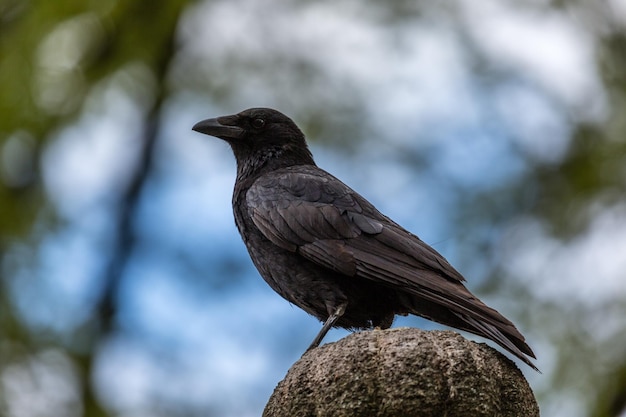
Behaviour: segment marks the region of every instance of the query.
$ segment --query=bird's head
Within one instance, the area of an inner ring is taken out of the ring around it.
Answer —
[[[195,131],[220,138],[229,143],[237,160],[239,174],[245,173],[258,172],[259,169],[268,170],[277,169],[287,166],[309,164],[313,166],[314,162],[302,132],[290,118],[275,110],[267,108],[251,108],[234,115],[224,116],[200,121],[191,128]]]

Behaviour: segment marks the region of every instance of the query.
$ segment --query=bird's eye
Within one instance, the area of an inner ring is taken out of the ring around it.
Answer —
[[[259,129],[265,126],[265,121],[266,120],[259,118],[252,120],[252,126],[255,128]]]

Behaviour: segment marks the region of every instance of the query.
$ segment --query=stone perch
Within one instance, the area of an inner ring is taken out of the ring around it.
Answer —
[[[477,417],[539,417],[539,409],[531,389],[521,372],[513,362],[489,346],[469,341],[453,331],[423,331],[412,327],[354,333],[337,342],[324,345],[308,352],[290,368],[286,376],[276,387],[263,413],[263,417],[361,417]]]

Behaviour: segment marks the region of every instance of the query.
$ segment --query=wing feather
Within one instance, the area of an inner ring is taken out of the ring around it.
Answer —
[[[416,290],[424,286],[437,284],[438,280],[460,282],[465,279],[437,252],[418,238],[384,216],[362,197],[341,182],[324,171],[311,167],[309,172],[284,170],[272,176],[262,177],[248,190],[246,197],[252,220],[265,236],[276,245],[293,252],[299,251],[301,255],[314,262],[337,271],[357,271],[357,264],[369,263],[377,267],[378,275],[367,275],[371,279]],[[346,253],[360,253],[360,258],[353,256],[350,260]],[[342,243],[339,251],[337,241]]]

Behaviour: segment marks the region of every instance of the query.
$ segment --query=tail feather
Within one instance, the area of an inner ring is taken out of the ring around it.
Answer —
[[[472,328],[471,332],[489,339],[493,341],[520,359],[525,363],[536,371],[540,372],[538,368],[532,363],[528,357],[536,358],[534,353],[530,347],[525,342],[522,336],[517,332],[518,335],[505,334],[496,327],[486,322],[480,321],[462,314],[456,314],[460,319],[464,321]]]
[[[522,335],[512,323],[495,310],[489,307],[474,297],[463,300],[456,297],[445,297],[439,294],[423,291],[420,298],[406,294],[402,298],[402,304],[408,307],[405,311],[415,314],[436,322],[481,336],[493,341],[520,359],[529,366],[540,373],[538,369],[528,358],[536,358],[534,353]],[[457,302],[452,301],[456,298]]]

